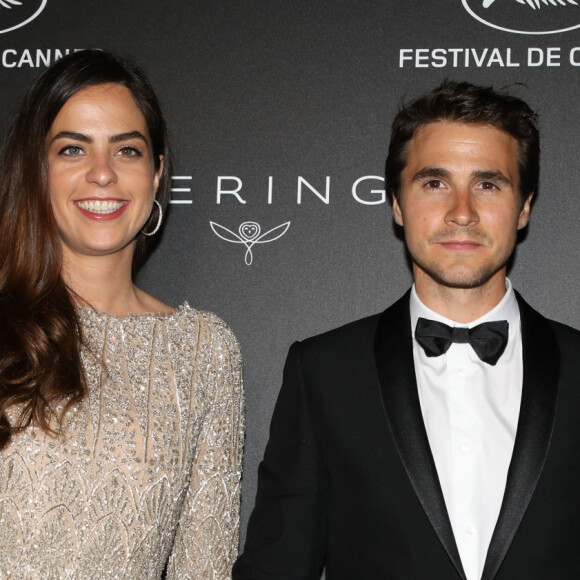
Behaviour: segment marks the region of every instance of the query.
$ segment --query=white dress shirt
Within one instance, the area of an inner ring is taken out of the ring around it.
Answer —
[[[439,321],[453,327],[472,327],[484,322],[507,319],[509,326],[509,336],[506,349],[495,366],[482,362],[469,344],[453,343],[446,354],[436,357],[428,357],[417,341],[413,339],[413,355],[422,414],[460,557],[468,580],[480,580],[486,556],[502,503],[509,465],[512,455],[520,408],[523,374],[521,329],[518,304],[510,281],[506,279],[506,294],[498,305],[485,315],[468,324],[459,324],[432,311],[421,302],[413,285],[411,294],[410,309],[413,338],[417,320],[421,317]]]

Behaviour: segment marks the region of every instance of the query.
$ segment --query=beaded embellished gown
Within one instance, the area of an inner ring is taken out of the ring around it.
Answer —
[[[198,312],[185,304],[169,315],[142,315],[120,318],[85,308],[79,310],[84,342],[82,357],[88,388],[87,398],[67,411],[57,437],[51,437],[32,427],[16,435],[0,455],[0,578],[83,579],[170,579],[215,580],[229,578],[238,543],[240,476],[243,435],[243,403],[239,346],[229,328],[214,314]]]

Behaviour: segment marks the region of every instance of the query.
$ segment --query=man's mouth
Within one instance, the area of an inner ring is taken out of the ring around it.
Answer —
[[[457,250],[469,250],[476,249],[484,245],[476,241],[468,240],[451,240],[447,241],[443,241],[438,243],[448,249]]]

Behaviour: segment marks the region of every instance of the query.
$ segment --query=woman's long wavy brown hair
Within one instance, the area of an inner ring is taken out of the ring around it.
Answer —
[[[46,137],[55,118],[68,99],[82,88],[109,83],[127,86],[146,121],[158,170],[160,155],[164,156],[164,167],[156,197],[165,210],[169,201],[171,168],[166,125],[158,100],[149,82],[138,67],[105,51],[88,49],[62,58],[43,73],[27,92],[9,129],[0,155],[0,450],[7,446],[13,434],[33,424],[53,435],[58,403],[64,403],[61,415],[84,396],[86,389],[81,357],[82,334],[71,291],[63,281],[61,241],[52,210],[47,183],[47,162]],[[137,238],[134,267],[142,263],[154,239],[140,233]],[[12,406],[17,413],[7,413]]]

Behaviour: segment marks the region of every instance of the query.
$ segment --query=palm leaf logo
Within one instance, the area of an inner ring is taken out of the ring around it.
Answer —
[[[0,34],[6,33],[21,28],[36,18],[44,9],[49,0],[37,0],[33,2],[32,0],[0,0]]]
[[[510,0],[510,4],[505,0],[460,0],[465,10],[475,19],[485,25],[495,29],[510,33],[530,35],[545,35],[569,32],[580,28],[580,0]]]
[[[14,6],[21,6],[22,4],[20,1],[16,0],[0,0],[0,6],[10,9]]]
[[[533,9],[539,9],[543,6],[552,6],[556,7],[567,6],[578,6],[579,4],[578,0],[516,0],[518,3],[530,6]],[[497,0],[483,0],[483,7],[487,8],[493,4]]]

